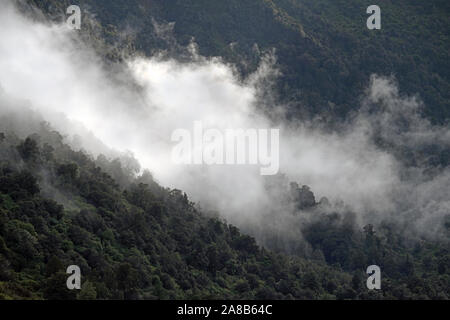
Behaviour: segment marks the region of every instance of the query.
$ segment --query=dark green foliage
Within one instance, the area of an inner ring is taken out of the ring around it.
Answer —
[[[25,161],[29,161],[33,162],[37,160],[39,156],[39,150],[36,141],[29,137],[25,139],[25,141],[20,144],[17,148],[20,154]]]
[[[445,299],[449,297],[448,250],[439,243],[425,242],[412,247],[403,243],[402,236],[391,231],[394,226],[376,229],[370,225],[359,231],[352,219],[338,214],[321,214],[304,226],[303,234],[314,251],[313,260],[273,253],[259,248],[252,237],[241,234],[238,229],[215,218],[210,218],[197,211],[184,193],[159,187],[148,174],[137,179],[130,176],[131,185],[123,190],[87,156],[80,152],[73,152],[60,141],[53,146],[53,158],[44,160],[43,149],[48,141],[41,144],[34,144],[35,162],[19,167],[2,159],[0,174],[0,298],[86,299],[166,299],[191,298],[326,299],[421,298]],[[379,264],[383,272],[383,289],[379,292],[368,291],[365,287],[365,268],[371,264]],[[82,273],[82,289],[76,292],[68,290],[65,285],[68,276],[64,269],[73,264],[80,266]],[[43,196],[38,185],[52,182],[66,198],[64,206]],[[313,201],[314,196],[308,187],[292,189],[303,198]],[[10,148],[10,140],[6,138],[1,148]],[[42,172],[46,172],[46,179],[42,180]],[[48,140],[46,136],[36,140]],[[23,145],[27,139],[18,144]]]
[[[0,290],[0,299],[211,299],[337,299],[448,299],[450,286],[448,242],[409,241],[396,225],[367,226],[361,231],[349,214],[319,212],[321,206],[328,206],[325,198],[318,203],[308,186],[291,185],[291,197],[298,209],[306,209],[317,215],[300,230],[305,239],[295,240],[311,250],[309,255],[295,256],[272,252],[258,246],[253,238],[240,232],[238,228],[198,211],[182,191],[165,189],[156,184],[148,173],[136,178],[139,167],[133,157],[111,160],[101,156],[95,160],[83,152],[76,152],[64,143],[60,134],[43,125],[39,133],[21,140],[10,133],[0,133]],[[123,53],[141,51],[147,54],[162,48],[182,59],[179,49],[155,34],[152,21],[175,21],[174,38],[185,46],[194,35],[203,56],[217,55],[237,64],[243,74],[253,71],[261,58],[257,52],[275,48],[282,75],[276,91],[285,102],[290,102],[289,115],[318,114],[331,118],[341,117],[351,110],[371,73],[395,74],[408,93],[420,93],[427,104],[426,114],[437,123],[449,118],[448,17],[449,7],[446,1],[389,1],[382,5],[383,29],[379,32],[369,32],[365,27],[367,1],[288,0],[180,0],[80,1],[28,0],[48,14],[60,17],[69,4],[79,4],[95,13],[101,25],[86,23],[82,35],[95,40],[93,44],[109,62],[121,59]],[[375,263],[382,268],[382,291],[368,291],[365,287],[365,267]],[[66,267],[73,264],[80,266],[82,273],[82,289],[77,292],[66,289]],[[119,41],[121,28],[125,23],[138,30],[136,34]],[[228,45],[237,42],[234,50]]]
[[[146,174],[136,179],[130,176],[126,179],[134,182],[124,189],[120,188],[112,178],[81,152],[75,152],[58,140],[52,144],[52,157],[45,158],[43,150],[48,147],[51,130],[41,137],[34,136],[36,143],[30,143],[30,139],[20,140],[19,145],[32,145],[35,161],[20,166],[1,158],[0,183],[0,295],[4,298],[91,299],[242,298],[270,297],[283,298],[297,298],[320,297],[328,291],[322,286],[323,275],[333,271],[329,267],[308,262],[300,258],[290,258],[261,250],[252,237],[241,234],[238,229],[215,218],[210,218],[198,212],[182,191],[161,188]],[[82,273],[82,289],[77,292],[66,289],[66,267],[73,264],[80,266]],[[46,190],[57,187],[64,206],[45,197],[40,190],[39,184]],[[302,275],[307,272],[315,281],[309,287],[308,295],[299,289],[303,282]],[[338,271],[335,276],[340,284],[351,280],[349,275]],[[10,148],[16,139],[6,139],[1,147]]]
[[[99,40],[95,44],[105,57],[121,60],[120,49],[127,52],[140,51],[147,55],[158,49],[168,50],[172,54],[179,54],[173,40],[157,36],[153,22],[175,22],[173,37],[182,45],[187,45],[193,37],[199,45],[200,54],[207,56],[219,56],[238,65],[243,74],[254,71],[259,62],[260,53],[275,48],[281,75],[276,88],[279,98],[290,105],[289,112],[292,116],[317,115],[329,120],[342,117],[359,106],[359,97],[372,73],[397,76],[403,90],[410,95],[419,94],[427,106],[424,113],[435,122],[444,123],[450,118],[449,25],[450,4],[445,0],[413,1],[409,0],[387,1],[379,4],[382,12],[382,30],[368,30],[366,26],[366,9],[373,2],[366,0],[226,0],[110,0],[106,1],[90,0],[27,0],[57,17],[61,16],[69,4],[77,4],[95,14],[101,25],[99,32],[92,32],[92,24],[85,23],[82,33],[94,33],[89,37]],[[125,24],[137,32],[124,38],[120,32]],[[113,44],[109,50],[105,43]]]

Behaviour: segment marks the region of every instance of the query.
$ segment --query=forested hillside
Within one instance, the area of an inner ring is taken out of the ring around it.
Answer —
[[[206,217],[196,210],[185,194],[177,190],[164,189],[154,182],[148,173],[135,180],[128,175],[117,160],[112,162],[103,161],[103,167],[113,168],[114,174],[127,177],[131,184],[123,189],[85,153],[73,151],[63,143],[60,135],[44,125],[39,133],[22,140],[11,133],[1,133],[0,215],[0,262],[1,266],[0,298],[93,299],[242,298],[312,298],[327,297],[329,290],[324,287],[328,285],[337,290],[343,290],[350,276],[326,266],[261,250],[251,237],[241,234],[238,229],[219,220]],[[75,262],[83,271],[83,287],[78,294],[66,288],[66,267]],[[49,199],[45,194],[59,198],[61,203]],[[305,287],[302,283],[312,282]]]
[[[242,234],[239,229],[217,218],[212,218],[198,210],[183,192],[164,188],[155,183],[148,172],[134,179],[133,170],[118,159],[108,160],[101,155],[96,159],[82,151],[75,152],[63,142],[63,137],[45,122],[28,126],[37,132],[22,139],[10,131],[0,133],[0,297],[4,299],[195,299],[375,299],[379,298],[398,299],[448,299],[450,292],[449,253],[446,245],[430,242],[416,243],[413,247],[398,234],[399,230],[393,225],[387,225],[375,231],[370,224],[360,231],[349,217],[334,214],[316,213],[318,219],[303,227],[306,240],[315,250],[307,260],[298,255],[287,255],[260,248],[252,237]],[[375,262],[383,269],[383,290],[368,291],[365,285],[365,266]],[[73,264],[79,265],[82,271],[82,288],[79,292],[66,289],[66,267]],[[304,187],[297,192],[296,202],[305,209],[317,206],[310,190]],[[3,116],[0,122],[11,128],[16,120]]]
[[[82,0],[72,1],[28,0],[59,19],[69,4],[77,4],[92,13],[101,24],[102,38],[111,43],[149,54],[158,49],[173,48],[173,42],[155,31],[155,23],[175,22],[173,29],[174,38],[182,45],[186,45],[194,38],[202,55],[222,57],[241,66],[242,73],[248,72],[257,66],[261,52],[275,48],[279,68],[282,73],[277,84],[277,90],[280,100],[290,105],[292,116],[319,115],[326,119],[340,118],[356,108],[362,91],[366,87],[370,74],[375,73],[396,76],[406,94],[419,94],[427,106],[425,114],[435,122],[444,123],[450,118],[449,31],[448,17],[450,13],[450,4],[444,0],[434,0],[428,1],[412,0],[383,1],[379,3],[382,13],[382,30],[368,30],[366,26],[366,9],[373,2],[365,0],[336,1],[326,0],[161,0],[99,1]]]
[[[136,122],[136,126],[150,126],[149,109],[141,110],[138,99],[148,93],[132,81],[125,86],[115,85],[130,80],[121,63],[130,57],[160,55],[189,64],[189,44],[194,44],[202,57],[216,57],[243,78],[258,69],[265,54],[273,54],[280,73],[268,91],[264,107],[272,101],[285,110],[291,126],[311,125],[300,120],[314,118],[325,129],[292,131],[311,136],[298,150],[314,154],[308,160],[331,165],[317,170],[317,175],[357,167],[360,177],[353,173],[346,193],[352,195],[356,188],[372,183],[375,191],[379,182],[367,168],[382,168],[382,177],[398,172],[398,194],[392,195],[396,202],[379,204],[393,209],[384,211],[368,206],[367,212],[360,212],[344,201],[316,196],[314,189],[281,173],[264,180],[263,196],[268,208],[255,220],[244,206],[238,207],[242,226],[225,220],[220,212],[204,209],[182,190],[165,187],[131,154],[112,150],[105,144],[95,154],[82,145],[96,133],[82,137],[70,136],[59,129],[66,124],[76,125],[65,118],[57,131],[45,114],[61,120],[51,111],[65,113],[65,90],[36,101],[28,101],[27,92],[0,89],[0,299],[450,299],[450,217],[445,189],[449,182],[449,152],[447,123],[450,116],[449,25],[450,3],[443,0],[388,0],[380,2],[382,13],[382,30],[367,30],[366,9],[371,2],[363,0],[42,0],[14,0],[24,15],[43,21],[63,21],[68,4],[79,4],[83,11],[83,27],[76,36],[99,55],[89,61],[94,77],[71,97],[84,117],[118,111],[122,113],[108,119]],[[376,78],[389,97],[362,98],[373,73],[396,76],[402,93],[385,78]],[[71,86],[84,77],[70,77],[71,70],[59,54],[54,67],[68,72],[45,73],[41,80],[56,74],[50,83]],[[82,273],[82,290],[68,290],[66,267],[78,264]],[[381,290],[368,290],[366,268],[374,263],[382,269]],[[147,134],[154,131],[125,130],[120,126],[112,135],[132,144],[137,133]],[[86,111],[96,101],[109,107],[93,113]],[[123,93],[127,98],[124,110],[112,105]],[[386,166],[359,166],[359,162],[386,161]],[[198,189],[207,194],[210,190],[199,177],[195,182]],[[363,160],[343,157],[354,148]],[[320,162],[323,155],[340,158],[333,162]],[[46,111],[46,104],[62,104],[60,109]],[[156,153],[158,149],[149,143],[145,155]],[[239,195],[243,199],[255,190],[249,188]],[[346,127],[329,135],[322,134],[340,126]],[[30,90],[57,90],[30,85]],[[87,99],[76,99],[79,92],[86,93]],[[421,103],[410,97],[416,94],[426,103]],[[103,91],[96,95],[88,94],[89,89]],[[305,165],[293,157],[293,166]],[[116,126],[106,126],[100,129],[114,131]],[[361,133],[356,139],[346,131]],[[249,93],[253,87],[244,87],[241,92]],[[412,198],[420,199],[411,205],[406,202]],[[371,214],[375,223],[366,223]],[[138,116],[126,118],[134,110]],[[218,178],[216,184],[228,183]],[[119,69],[117,79],[111,75]],[[101,77],[115,78],[110,82]],[[109,99],[104,97],[119,92]]]

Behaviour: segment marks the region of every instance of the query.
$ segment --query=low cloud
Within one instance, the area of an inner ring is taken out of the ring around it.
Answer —
[[[10,5],[3,5],[0,14],[0,117],[14,109],[25,119],[27,107],[36,110],[58,130],[67,135],[67,140],[76,147],[81,147],[95,155],[112,151],[131,151],[144,168],[148,168],[162,185],[183,190],[205,210],[214,210],[229,221],[253,232],[264,242],[265,230],[271,230],[277,234],[299,236],[297,228],[306,215],[292,205],[287,194],[290,180],[309,186],[318,200],[325,195],[332,204],[343,201],[357,216],[358,224],[375,223],[388,219],[404,224],[414,232],[438,235],[441,230],[442,220],[449,212],[450,173],[447,166],[430,161],[430,146],[435,146],[438,153],[448,151],[450,128],[434,126],[420,115],[421,102],[417,97],[402,97],[393,78],[373,76],[358,112],[338,129],[331,132],[309,120],[292,122],[283,118],[284,107],[273,103],[270,85],[277,75],[275,54],[262,55],[259,70],[242,80],[233,66],[217,58],[207,58],[197,55],[194,44],[189,48],[193,59],[181,62],[163,55],[130,58],[121,65],[107,69],[97,55],[63,24],[45,24],[23,17]],[[182,166],[171,163],[172,132],[177,129],[191,129],[197,119],[207,127],[222,130],[233,128],[280,128],[280,172],[286,176],[261,177],[258,166]],[[170,30],[170,26],[157,29],[165,35]],[[31,128],[21,128],[24,133]]]

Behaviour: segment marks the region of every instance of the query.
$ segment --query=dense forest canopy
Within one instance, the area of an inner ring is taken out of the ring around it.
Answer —
[[[76,131],[84,136],[71,135],[62,130],[73,123],[54,114],[42,114],[41,101],[27,101],[26,96],[15,97],[0,80],[0,299],[450,299],[450,285],[449,140],[449,5],[447,1],[383,1],[382,8],[383,29],[372,32],[365,27],[367,1],[293,0],[145,0],[115,1],[22,0],[14,2],[27,19],[48,25],[64,21],[69,3],[83,7],[83,27],[66,45],[75,66],[78,60],[71,47],[93,48],[94,62],[101,66],[91,73],[111,76],[113,85],[103,93],[114,94],[99,113],[106,120],[116,108],[112,101],[123,97],[128,111],[118,117],[125,124],[142,117],[135,127],[145,126],[146,114],[131,115],[145,99],[144,87],[124,65],[133,57],[159,57],[165,70],[180,68],[196,75],[220,69],[239,94],[250,94],[270,120],[280,115],[269,107],[282,106],[286,127],[294,133],[289,139],[296,140],[298,132],[311,138],[298,148],[314,155],[306,160],[330,165],[322,170],[352,172],[351,184],[337,180],[319,193],[303,182],[314,166],[306,167],[298,179],[283,173],[259,180],[254,189],[232,181],[229,194],[215,194],[207,179],[194,178],[196,191],[220,203],[219,209],[233,208],[233,215],[216,211],[181,190],[162,185],[133,153],[114,150],[91,132]],[[375,264],[383,270],[381,290],[366,290],[367,266]],[[82,270],[82,290],[68,290],[66,268],[76,263]],[[299,155],[293,152],[293,166],[308,166]],[[132,135],[143,131],[122,131],[122,136],[132,136],[124,143],[139,139]],[[329,190],[348,200],[333,199],[322,191]],[[324,157],[343,159],[337,167],[334,162],[321,162]],[[256,195],[261,202],[255,207],[245,201]],[[212,181],[219,186],[230,183],[224,176]],[[239,206],[229,200],[231,195],[243,202]],[[366,201],[359,189],[365,189],[371,200]],[[100,96],[87,94],[92,103]],[[160,152],[149,145],[150,154]],[[45,35],[44,26],[35,35]],[[62,86],[66,78],[62,77],[56,80]],[[60,93],[56,86],[48,92]],[[230,107],[222,115],[236,111]],[[269,77],[256,77],[266,71]]]
[[[375,228],[369,224],[360,230],[350,214],[327,213],[328,202],[323,198],[318,204],[308,187],[291,183],[292,202],[316,217],[308,223],[300,224],[305,238],[290,244],[298,249],[291,255],[276,252],[285,248],[279,234],[273,234],[272,245],[275,252],[260,248],[252,237],[242,234],[239,229],[216,217],[210,217],[197,209],[183,192],[164,188],[158,185],[147,172],[135,178],[118,159],[108,160],[104,157],[93,158],[82,151],[74,151],[63,141],[63,137],[45,123],[35,123],[37,133],[21,138],[10,132],[2,132],[0,144],[0,297],[7,299],[159,299],[209,299],[214,298],[243,299],[448,299],[450,275],[448,270],[450,255],[446,243],[427,241],[407,241],[396,226],[387,224]],[[365,267],[376,262],[383,270],[383,288],[378,291],[368,291],[365,286]],[[75,261],[83,271],[83,287],[78,293],[65,288],[67,276],[64,269]],[[14,119],[3,116],[0,121],[13,123]]]
[[[395,75],[407,94],[419,94],[427,106],[424,113],[436,123],[446,123],[450,116],[449,34],[448,17],[450,13],[450,4],[444,0],[422,1],[418,0],[382,1],[382,29],[374,32],[366,28],[366,8],[373,3],[365,0],[338,1],[322,0],[230,0],[154,0],[100,1],[80,0],[74,1],[28,0],[53,15],[57,19],[61,19],[61,14],[69,4],[78,4],[90,11],[102,25],[102,38],[108,42],[123,45],[148,54],[160,48],[173,50],[172,43],[160,38],[155,31],[155,22],[175,22],[172,30],[176,40],[184,46],[194,38],[203,56],[220,56],[240,66],[243,73],[250,72],[258,65],[258,53],[274,48],[282,75],[277,87],[279,98],[292,105],[292,116],[319,115],[330,120],[344,116],[356,106],[361,92],[367,85],[367,79],[373,73]]]

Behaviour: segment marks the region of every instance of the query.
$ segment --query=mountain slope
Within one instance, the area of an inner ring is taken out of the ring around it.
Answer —
[[[282,74],[277,85],[277,92],[282,101],[291,105],[292,116],[319,115],[329,119],[343,116],[357,107],[360,93],[366,86],[372,73],[396,76],[404,92],[411,95],[418,93],[427,106],[424,112],[434,122],[445,123],[450,115],[449,33],[450,29],[448,18],[450,7],[447,1],[439,0],[425,1],[385,1],[381,4],[382,16],[382,30],[368,30],[366,26],[366,8],[373,3],[365,0],[337,1],[325,0],[250,0],[246,1],[232,0],[160,0],[100,1],[80,0],[71,2],[92,13],[102,26],[107,40],[116,43],[126,38],[136,50],[149,54],[159,48],[169,49],[174,43],[156,35],[154,22],[174,22],[173,35],[180,44],[187,45],[193,37],[198,44],[200,53],[207,56],[220,56],[240,66],[243,72],[248,72],[257,66],[259,52],[275,48],[279,68]],[[48,12],[60,16],[68,5],[69,1],[27,0]]]
[[[62,136],[48,125],[23,112],[12,117],[1,116],[0,124],[0,298],[61,299],[171,299],[188,298],[360,299],[377,298],[402,299],[448,299],[450,291],[448,238],[441,241],[410,238],[405,226],[387,220],[377,226],[367,225],[363,228],[357,224],[354,212],[327,207],[326,198],[318,202],[309,187],[287,182],[279,189],[292,211],[292,234],[286,235],[265,227],[266,249],[260,248],[253,237],[241,233],[237,228],[198,208],[182,191],[166,189],[158,185],[148,173],[136,177],[140,167],[136,160],[127,156],[111,159],[104,156],[94,157],[83,151],[75,151]],[[85,18],[81,34],[109,61],[121,60],[127,54],[145,53],[149,55],[163,48],[181,60],[186,46],[194,35],[201,54],[219,56],[238,65],[242,73],[253,71],[261,58],[261,52],[275,48],[282,75],[277,85],[278,98],[289,103],[290,116],[319,115],[335,120],[351,111],[366,80],[372,72],[395,73],[405,91],[420,92],[430,107],[424,111],[435,121],[445,121],[448,113],[447,35],[445,15],[448,5],[439,0],[431,4],[386,2],[387,13],[383,31],[375,34],[365,29],[365,1],[271,1],[267,0],[235,1],[105,1],[78,1],[85,10],[95,15],[95,19]],[[66,267],[72,264],[80,265],[83,277],[83,289],[76,294],[66,289]],[[383,286],[381,291],[367,291],[365,268],[371,264],[377,264],[383,269]],[[28,0],[59,21],[69,1]],[[414,25],[401,25],[402,35],[388,26],[396,19],[405,19],[408,14],[418,17],[418,23],[427,24],[426,31],[415,32]],[[450,235],[450,222],[443,220],[442,235]],[[438,146],[439,155],[445,160],[432,162],[443,166],[449,161]],[[424,48],[417,37],[429,37],[430,47]],[[9,110],[6,99],[0,101],[0,111]],[[413,160],[411,149],[405,156]],[[175,20],[175,26],[163,23]],[[295,217],[302,210],[302,217]]]
[[[298,205],[305,209],[312,208],[316,218],[303,226],[304,240],[299,239],[290,246],[310,246],[313,250],[306,259],[298,255],[287,255],[260,248],[252,237],[243,234],[235,227],[202,212],[181,191],[161,188],[148,173],[134,177],[137,168],[133,159],[125,157],[109,160],[102,155],[96,159],[82,151],[75,151],[64,142],[64,138],[46,123],[35,121],[40,117],[13,117],[3,114],[0,123],[0,158],[0,299],[182,299],[243,299],[372,299],[376,298],[401,299],[448,299],[450,275],[448,269],[450,254],[444,242],[421,241],[411,246],[398,227],[387,223],[375,230],[370,224],[361,232],[350,217],[336,213],[322,213],[308,187],[298,188]],[[375,262],[383,269],[383,290],[369,291],[365,288],[365,267]],[[82,290],[76,293],[66,288],[66,267],[77,264],[82,270]],[[16,133],[24,125],[31,134]],[[276,249],[278,235],[274,234],[273,245]]]
[[[259,248],[252,237],[241,234],[238,229],[215,218],[210,218],[197,211],[184,194],[177,190],[170,190],[159,187],[147,173],[135,180],[124,190],[87,155],[82,152],[75,152],[62,142],[62,136],[44,126],[39,133],[20,141],[13,133],[1,134],[0,151],[1,155],[0,186],[0,297],[4,299],[14,298],[49,299],[96,298],[100,299],[231,298],[317,298],[331,296],[334,290],[344,290],[349,275],[333,270],[327,266],[268,252]],[[66,288],[66,267],[74,264],[81,267],[83,287],[77,296]],[[103,160],[103,165],[114,169],[115,174],[126,175],[120,164]],[[332,290],[323,286],[331,282]],[[59,199],[60,204],[50,199]]]

